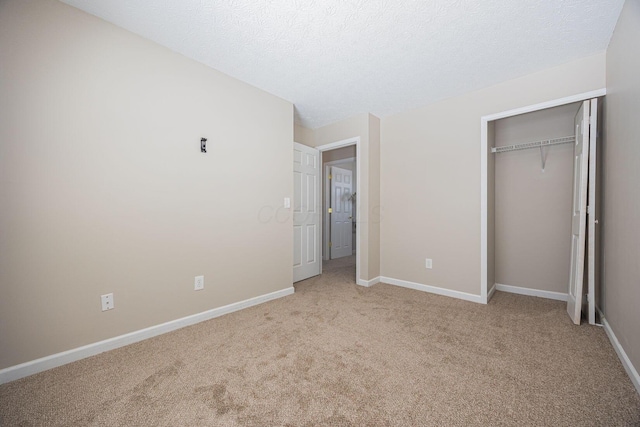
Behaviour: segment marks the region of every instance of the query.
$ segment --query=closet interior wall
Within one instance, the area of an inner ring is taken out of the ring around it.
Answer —
[[[494,178],[493,195],[493,211],[488,218],[494,217],[494,279],[497,284],[566,294],[569,280],[571,231],[571,213],[573,169],[573,144],[569,143],[542,148],[546,159],[543,171],[540,149],[536,148],[491,154],[493,162],[493,171],[488,172],[489,179]],[[575,103],[494,121],[489,141],[494,146],[504,146],[574,135],[574,117],[581,103]]]

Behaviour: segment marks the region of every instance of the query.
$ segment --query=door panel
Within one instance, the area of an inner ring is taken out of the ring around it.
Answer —
[[[302,261],[302,252],[303,252],[301,247],[303,243],[302,238],[302,227],[298,225],[294,225],[294,250],[293,254],[294,256],[293,260],[294,272],[296,267],[300,266]]]
[[[319,208],[319,152],[315,149],[294,142],[294,183],[293,206],[293,225],[294,229],[293,238],[293,281],[296,282],[320,274],[320,263],[318,255],[320,213]]]
[[[571,260],[570,279],[568,293],[567,311],[574,324],[580,324],[582,301],[582,294],[585,260],[586,214],[587,197],[589,142],[589,125],[590,101],[584,101],[575,119],[576,138],[574,146],[574,169],[572,215]]]
[[[330,258],[333,259],[352,255],[352,230],[353,224],[352,201],[351,197],[352,193],[352,171],[335,167],[331,167],[331,205],[332,209],[331,218],[331,243]]]
[[[318,232],[317,228],[315,224],[307,225],[307,252],[306,250],[307,256],[307,263],[317,263],[317,240],[315,237]]]

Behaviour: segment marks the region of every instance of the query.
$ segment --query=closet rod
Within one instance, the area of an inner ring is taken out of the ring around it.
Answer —
[[[569,143],[573,143],[575,140],[575,135],[571,136],[564,137],[533,142],[511,145],[508,146],[492,147],[491,150],[492,153],[497,153],[533,148],[540,148],[548,146]]]

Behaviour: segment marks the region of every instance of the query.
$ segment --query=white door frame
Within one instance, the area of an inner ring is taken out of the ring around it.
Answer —
[[[480,192],[481,222],[480,226],[481,234],[480,242],[481,246],[480,251],[480,263],[481,303],[486,304],[495,290],[495,284],[491,284],[491,289],[488,288],[488,172],[488,122],[496,120],[573,103],[583,101],[589,99],[601,97],[606,95],[606,88],[600,89],[554,100],[497,113],[481,117],[480,170]]]
[[[322,169],[323,175],[323,183],[324,187],[320,189],[322,190],[330,187],[330,183],[328,178],[329,174],[329,168],[332,166],[338,166],[342,164],[357,162],[357,157],[351,157],[349,158],[342,159],[324,163],[324,167]],[[323,227],[322,234],[322,238],[324,251],[322,256],[323,260],[329,260],[329,253],[330,249],[328,244],[329,240],[326,232],[328,228],[329,220],[329,216],[325,214],[322,221]],[[325,192],[322,208],[330,205],[330,192]],[[356,182],[357,180],[357,165],[356,167]],[[357,214],[357,206],[356,208],[356,216]]]
[[[360,137],[358,136],[314,147],[320,151],[320,161],[322,165],[323,152],[339,148],[355,145],[356,149],[356,174],[357,178],[356,189],[356,193],[361,195],[361,164]],[[358,205],[356,209],[356,283],[362,286],[365,281],[361,281],[360,270],[360,257],[361,233],[362,227],[360,222],[362,206]],[[324,234],[323,226],[325,221],[325,213],[323,208],[320,221],[321,227],[320,234]],[[324,187],[324,168],[321,168],[321,177],[320,181]],[[319,239],[319,245],[318,250],[322,252],[322,239]],[[322,275],[322,263],[319,270]],[[359,196],[356,200],[362,200]]]

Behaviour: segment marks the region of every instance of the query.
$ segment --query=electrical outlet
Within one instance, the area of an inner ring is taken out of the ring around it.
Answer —
[[[425,263],[425,267],[428,269],[432,269],[433,267],[433,263],[432,259],[427,258]]]
[[[105,311],[110,310],[114,308],[114,297],[113,293],[108,293],[110,294],[101,295],[101,299],[102,311]]]
[[[204,276],[196,276],[195,279],[194,286],[194,290],[200,290],[204,289]]]

